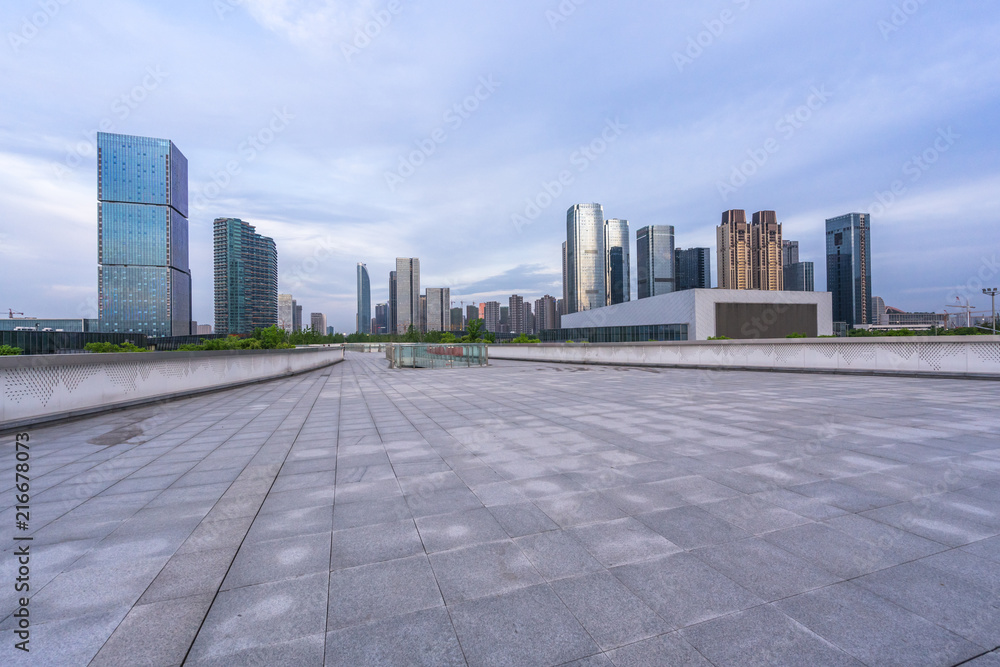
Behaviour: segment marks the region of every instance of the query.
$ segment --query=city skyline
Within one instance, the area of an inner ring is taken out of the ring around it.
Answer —
[[[989,301],[968,286],[981,270],[999,275],[988,249],[1000,246],[993,213],[1000,204],[1000,173],[993,160],[1000,54],[991,37],[1000,9],[923,3],[899,20],[891,2],[822,2],[793,8],[743,2],[691,7],[580,4],[565,17],[559,8],[514,2],[495,7],[400,9],[373,39],[363,29],[383,7],[379,2],[313,3],[175,3],[169,9],[126,0],[113,12],[99,6],[65,4],[40,27],[31,23],[39,5],[17,0],[0,9],[11,35],[0,65],[16,94],[0,123],[0,168],[8,184],[0,198],[6,216],[0,246],[3,283],[18,286],[4,306],[39,317],[96,317],[94,202],[95,130],[172,139],[190,160],[192,320],[211,322],[213,314],[211,224],[217,216],[253,220],[282,246],[279,289],[328,314],[338,332],[355,328],[355,265],[364,260],[377,283],[372,299],[385,301],[384,280],[397,254],[423,258],[426,284],[450,287],[456,302],[560,293],[562,214],[573,202],[598,201],[633,227],[675,225],[677,247],[712,247],[718,212],[736,206],[779,210],[786,233],[800,240],[802,258],[819,263],[816,290],[825,290],[823,221],[848,210],[872,214],[876,291],[888,301],[910,311],[939,311],[958,294],[985,311]],[[628,47],[598,58],[565,47],[626,33],[634,35]],[[939,217],[957,212],[959,224],[933,249],[916,241],[936,231]],[[26,280],[50,257],[58,258],[43,281]],[[218,56],[249,43],[258,47],[241,59]],[[597,88],[606,91],[597,105],[576,103]],[[404,59],[414,70],[404,81],[394,74]],[[740,57],[751,44],[762,44],[751,60]],[[528,45],[524,53],[503,48],[512,41]],[[442,55],[457,50],[467,55],[458,63]],[[247,86],[263,76],[275,86]],[[407,99],[405,110],[382,100]],[[329,86],[308,84],[320,76]],[[154,29],[163,39],[144,39]]]

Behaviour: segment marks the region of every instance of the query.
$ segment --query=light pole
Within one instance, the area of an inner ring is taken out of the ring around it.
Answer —
[[[988,295],[991,296],[991,307],[992,323],[993,335],[996,335],[996,317],[997,319],[995,304],[995,299],[998,292],[998,288],[984,288],[982,291],[984,295]]]

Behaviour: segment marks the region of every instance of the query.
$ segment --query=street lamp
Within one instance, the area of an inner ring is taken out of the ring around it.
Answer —
[[[988,295],[991,296],[991,307],[992,323],[993,335],[996,335],[996,319],[997,319],[995,303],[995,299],[998,292],[998,288],[984,288],[982,291],[984,295]]]

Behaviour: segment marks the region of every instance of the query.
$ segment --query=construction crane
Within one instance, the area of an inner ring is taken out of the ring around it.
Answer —
[[[14,319],[14,316],[17,315],[24,316],[24,312],[18,312],[14,311],[11,309],[9,309],[9,319]]]
[[[945,305],[945,308],[954,308],[964,310],[966,311],[967,327],[971,327],[971,314],[974,308],[969,302],[969,299],[966,297],[964,306],[961,303],[961,298],[957,296],[955,298],[957,303],[955,305],[949,304]]]

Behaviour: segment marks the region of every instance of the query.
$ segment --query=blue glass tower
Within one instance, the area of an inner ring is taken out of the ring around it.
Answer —
[[[188,194],[187,159],[170,140],[104,133],[98,133],[99,326],[102,332],[136,332],[154,336],[190,335],[191,327],[191,276],[188,261]]]
[[[371,313],[370,280],[365,263],[358,263],[357,268],[357,333],[368,334],[372,333],[371,328]]]
[[[870,236],[870,215],[860,213],[852,213],[826,220],[827,278],[827,290],[832,293],[833,322],[846,322],[849,327],[877,323],[877,317],[872,307]]]
[[[220,334],[250,334],[255,329],[277,325],[278,299],[278,279],[276,246],[273,239],[257,234],[253,226],[237,218],[218,218],[214,220],[215,286],[215,331]]]

